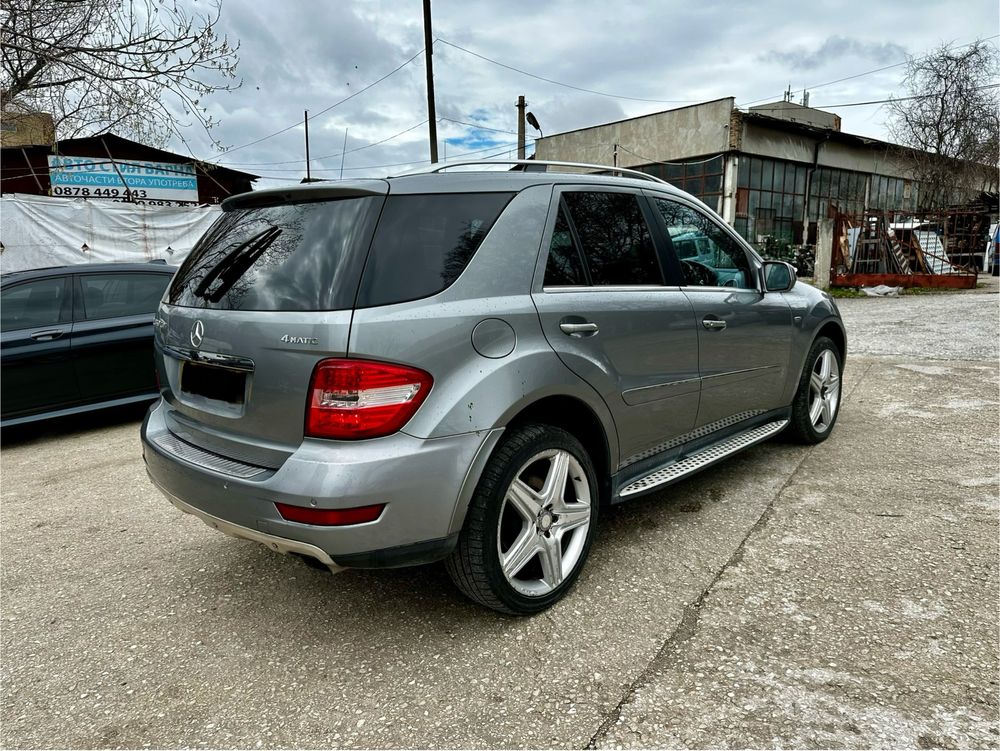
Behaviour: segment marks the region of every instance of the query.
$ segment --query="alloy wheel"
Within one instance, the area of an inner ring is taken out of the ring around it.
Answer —
[[[500,565],[505,578],[516,591],[531,597],[544,596],[559,586],[581,561],[592,516],[592,494],[586,473],[578,460],[570,452],[560,449],[549,449],[535,455],[521,467],[506,492],[498,521],[497,545]]]
[[[824,349],[816,359],[810,375],[809,418],[817,433],[823,433],[830,429],[836,416],[839,402],[841,385],[839,365],[835,353],[829,349]]]

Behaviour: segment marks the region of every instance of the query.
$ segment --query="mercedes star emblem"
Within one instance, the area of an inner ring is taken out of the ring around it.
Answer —
[[[190,337],[191,344],[196,348],[201,346],[204,336],[204,326],[202,320],[196,320],[191,328]]]

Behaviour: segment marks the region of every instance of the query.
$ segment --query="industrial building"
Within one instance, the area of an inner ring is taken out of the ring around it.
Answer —
[[[720,213],[740,234],[763,249],[815,243],[817,220],[845,214],[885,211],[899,216],[917,212],[920,188],[907,167],[906,149],[886,142],[842,132],[838,115],[784,100],[740,111],[731,97],[540,138],[535,141],[535,159],[616,165],[641,170],[662,178],[696,196]],[[996,184],[981,187],[995,192]]]

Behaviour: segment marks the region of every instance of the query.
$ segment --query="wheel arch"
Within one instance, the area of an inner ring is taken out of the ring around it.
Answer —
[[[842,369],[846,359],[846,334],[842,326],[835,320],[831,319],[822,325],[817,331],[813,339],[813,343],[820,337],[824,336],[832,340],[837,346],[840,356]]]
[[[610,501],[610,478],[612,471],[611,447],[605,427],[595,412],[583,401],[575,397],[563,395],[555,395],[542,398],[524,407],[508,421],[508,428],[531,423],[541,423],[555,426],[567,431],[581,442],[589,454],[599,485],[601,503],[605,505]]]
[[[462,529],[469,503],[478,484],[483,470],[490,457],[495,451],[505,431],[511,427],[533,423],[547,424],[562,428],[576,437],[583,444],[591,459],[597,477],[600,502],[603,507],[609,504],[611,495],[611,474],[617,460],[617,434],[609,432],[601,418],[591,405],[582,398],[565,394],[540,395],[530,402],[521,405],[495,428],[488,433],[466,477],[453,514],[449,532],[454,533]]]

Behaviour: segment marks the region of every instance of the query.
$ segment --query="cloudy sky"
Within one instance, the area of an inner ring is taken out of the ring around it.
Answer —
[[[803,88],[810,89],[811,105],[841,114],[844,131],[885,139],[886,111],[879,106],[844,106],[902,94],[903,62],[943,43],[963,44],[1000,34],[997,0],[760,0],[754,3],[722,1],[507,0],[503,3],[480,0],[433,0],[434,70],[440,156],[450,159],[515,155],[517,95],[523,94],[546,135],[732,95],[739,106],[778,100],[790,84],[799,102]],[[309,109],[312,176],[331,178],[345,178],[395,174],[427,165],[429,158],[421,0],[223,0],[220,31],[240,42],[242,88],[212,97],[208,109],[220,124],[212,133],[230,150],[222,154],[192,128],[189,142],[197,157],[264,176],[258,188],[298,182],[305,174],[303,112]],[[359,93],[397,68],[386,80]]]

